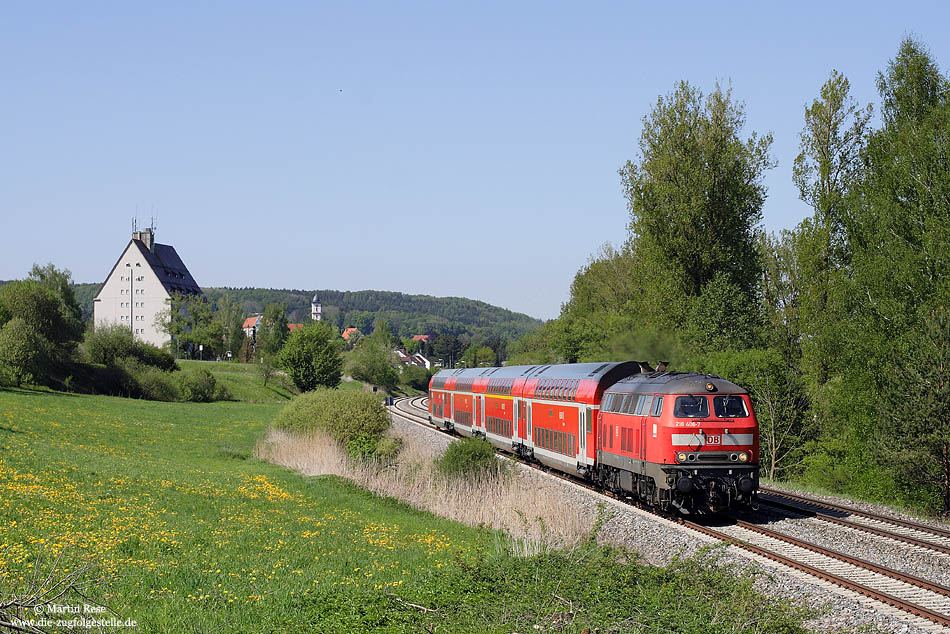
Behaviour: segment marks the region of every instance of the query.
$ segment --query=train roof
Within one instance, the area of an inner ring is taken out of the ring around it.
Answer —
[[[712,393],[747,394],[747,390],[716,375],[687,372],[655,372],[630,376],[622,379],[610,387],[605,391],[611,393],[621,393],[640,392],[664,394],[689,394]],[[707,383],[714,386],[715,390],[707,390]]]
[[[436,373],[435,377],[446,378],[517,378],[532,379],[536,378],[571,379],[593,379],[598,380],[610,376],[626,376],[640,371],[640,365],[635,362],[607,362],[603,363],[549,364],[512,366],[481,368],[444,369]]]

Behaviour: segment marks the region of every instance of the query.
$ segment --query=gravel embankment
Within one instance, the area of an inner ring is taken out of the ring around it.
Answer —
[[[822,632],[846,631],[869,627],[885,632],[905,634],[944,631],[939,626],[872,601],[854,593],[747,553],[735,547],[719,547],[717,551],[721,564],[756,575],[756,587],[767,595],[786,598],[808,605],[817,611],[818,615],[807,623],[809,628]],[[516,464],[518,475],[527,491],[540,479],[554,480],[568,497],[584,510],[593,523],[601,506],[606,507],[612,515],[600,530],[599,539],[621,546],[640,554],[642,561],[656,565],[667,565],[674,557],[693,554],[703,547],[722,543],[677,524],[522,465]],[[438,451],[442,449],[452,441],[448,436],[393,416],[396,430],[425,435]],[[834,541],[836,546],[841,546],[841,536],[835,542],[832,534],[817,535],[812,527],[797,530],[808,531],[809,538]],[[898,548],[886,556],[888,567],[897,556]],[[937,575],[935,561],[932,569],[926,571],[928,575]],[[915,568],[916,572],[907,571],[922,577],[921,570]],[[868,550],[862,550],[863,557],[868,558]],[[947,574],[945,569],[937,578]],[[861,545],[852,545],[860,551]]]
[[[790,512],[783,520],[778,515],[767,525],[769,529],[848,555],[938,584],[950,587],[950,555],[862,532],[813,518],[794,515]]]

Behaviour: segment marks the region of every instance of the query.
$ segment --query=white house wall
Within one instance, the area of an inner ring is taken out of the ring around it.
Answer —
[[[116,323],[131,329],[137,338],[161,347],[171,338],[155,326],[156,316],[167,308],[170,296],[135,244],[130,243],[94,301],[94,322],[96,326]],[[130,283],[130,271],[133,271],[132,279]]]

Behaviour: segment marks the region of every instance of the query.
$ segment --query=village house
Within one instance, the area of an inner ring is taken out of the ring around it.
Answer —
[[[94,323],[96,327],[112,324],[120,324],[127,327],[137,338],[160,347],[170,341],[170,336],[156,324],[156,318],[169,308],[169,300],[176,294],[201,295],[202,291],[173,246],[155,243],[153,226],[141,231],[133,231],[131,239],[96,294],[94,301]]]

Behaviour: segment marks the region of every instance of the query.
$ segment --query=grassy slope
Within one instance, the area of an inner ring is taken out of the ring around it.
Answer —
[[[287,377],[275,377],[268,381],[268,385],[264,386],[257,367],[253,364],[248,364],[225,362],[178,360],[179,364],[183,370],[192,370],[198,368],[206,368],[214,374],[217,380],[223,382],[230,390],[234,400],[252,403],[285,403],[297,393]],[[363,391],[367,388],[362,383],[350,380],[343,380],[338,389],[349,391]]]
[[[74,568],[86,556],[117,578],[108,586],[92,592],[123,618],[137,619],[140,632],[200,631],[257,632],[290,631],[422,631],[431,624],[436,631],[503,632],[531,630],[532,623],[553,624],[567,608],[557,596],[575,602],[575,618],[566,629],[646,622],[664,631],[746,631],[722,616],[742,607],[739,617],[762,629],[790,620],[731,577],[690,564],[680,568],[656,569],[627,565],[597,549],[585,555],[556,553],[536,559],[518,559],[497,553],[498,538],[489,532],[465,527],[375,496],[334,478],[306,478],[251,458],[253,445],[280,405],[239,403],[191,404],[0,389],[0,593],[25,582],[37,553],[65,554],[61,566]],[[428,614],[404,602],[426,605],[439,610]],[[720,622],[715,629],[706,626],[714,617]],[[58,603],[79,604],[75,597]]]
[[[216,380],[223,382],[231,392],[235,400],[252,403],[284,403],[294,396],[294,392],[287,388],[292,385],[287,378],[275,377],[268,381],[268,385],[264,386],[257,367],[253,364],[206,361],[199,361],[179,360],[178,363],[183,370],[191,370],[199,368],[209,369],[215,376]]]

